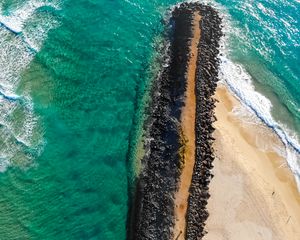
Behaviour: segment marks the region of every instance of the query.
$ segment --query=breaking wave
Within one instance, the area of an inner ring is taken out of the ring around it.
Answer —
[[[41,1],[22,1],[10,9],[5,9],[0,3],[0,107],[0,172],[6,170],[8,166],[13,165],[23,167],[32,164],[33,160],[41,154],[44,145],[43,132],[39,119],[34,112],[33,103],[29,93],[25,91],[16,93],[21,79],[21,75],[26,69],[33,59],[36,52],[38,52],[47,36],[47,32],[58,25],[58,21],[52,13],[48,11],[38,11],[44,7],[49,7],[54,10],[58,9],[60,5]]]
[[[296,133],[291,130],[283,123],[276,121],[272,115],[272,110],[274,107],[268,98],[255,90],[253,83],[253,79],[242,64],[233,61],[230,56],[229,37],[235,34],[239,34],[238,29],[231,27],[231,19],[224,9],[220,9],[223,19],[223,27],[224,35],[221,41],[220,53],[219,57],[220,61],[219,78],[241,102],[248,110],[254,114],[263,122],[276,133],[281,140],[285,147],[285,149],[274,149],[287,160],[287,163],[294,175],[299,189],[300,191],[300,147],[299,138]]]

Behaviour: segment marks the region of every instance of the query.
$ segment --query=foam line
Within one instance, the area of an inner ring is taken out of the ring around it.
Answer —
[[[7,100],[11,101],[15,101],[20,99],[20,96],[19,96],[15,94],[9,94],[5,93],[0,90],[0,96]]]
[[[31,45],[22,34],[21,37],[22,41],[26,47],[29,51],[30,52],[34,54],[35,54],[39,51]]]
[[[49,4],[38,1],[31,1],[33,2],[28,2],[14,10],[11,15],[7,16],[4,16],[0,14],[0,27],[1,27],[7,30],[13,34],[17,36],[21,36],[21,38],[25,45],[31,52],[36,53],[37,49],[30,44],[26,39],[24,36],[23,31],[23,27],[27,20],[39,9],[44,7],[48,7],[56,10],[59,8],[54,4]],[[0,5],[0,9],[1,11],[1,7]]]
[[[227,85],[229,89],[241,102],[249,111],[254,113],[257,117],[277,135],[285,147],[285,153],[282,154],[286,159],[289,167],[293,173],[295,177],[299,191],[300,191],[300,161],[299,163],[300,146],[298,142],[296,134],[293,135],[290,131],[281,124],[277,122],[273,117],[271,113],[272,107],[271,101],[255,90],[253,85],[251,76],[247,72],[241,65],[233,63],[224,53],[220,57],[220,79]]]
[[[1,143],[0,156],[0,172],[4,172],[9,166],[13,164],[21,167],[29,162],[31,162],[40,155],[44,148],[45,142],[42,131],[39,127],[39,117],[34,114],[33,103],[27,91],[23,91],[20,96],[14,93],[17,88],[21,79],[21,74],[28,66],[47,36],[48,31],[56,26],[58,22],[56,18],[49,15],[40,8],[45,7],[49,7],[55,10],[58,9],[53,2],[50,4],[42,0],[29,0],[24,2],[13,9],[7,15],[3,15],[2,6],[0,2],[0,65],[1,69],[0,74],[0,139]],[[35,13],[40,9],[42,10],[36,16]],[[18,119],[14,118],[16,112]],[[16,163],[15,159],[19,160]]]
[[[3,22],[0,21],[0,26],[6,29],[16,35],[18,35],[20,32],[10,27]]]
[[[24,37],[22,33],[23,32],[18,32],[4,24],[3,22],[0,22],[0,27],[2,27],[7,30],[13,34],[17,36],[20,36],[22,41],[28,50],[33,53],[37,53],[37,49],[36,49],[32,46],[30,44]]]
[[[273,107],[271,101],[266,97],[255,90],[252,77],[241,64],[238,64],[230,60],[230,36],[234,36],[238,35],[247,41],[246,36],[244,36],[240,29],[232,26],[232,20],[228,12],[224,7],[217,4],[213,1],[210,2],[218,9],[222,18],[223,31],[224,35],[221,39],[220,44],[220,52],[219,57],[220,61],[219,76],[220,79],[228,88],[240,101],[244,106],[274,132],[279,137],[285,148],[275,150],[286,159],[288,166],[293,173],[299,190],[300,192],[300,147],[299,138],[296,133],[291,131],[288,127],[281,123],[276,121],[272,115],[272,109]]]
[[[271,115],[271,110],[272,106],[270,101],[262,95],[255,91],[253,87],[251,86],[250,77],[241,66],[236,65],[224,56],[221,56],[221,72],[222,78],[227,84],[230,89],[242,102],[245,105],[253,111],[259,119],[260,119],[277,134],[285,145],[292,147],[300,155],[300,147],[296,140],[289,136],[279,124],[275,121]],[[247,82],[246,84],[243,84],[242,81]],[[237,78],[242,79],[240,82]],[[237,76],[232,75],[237,73]],[[239,69],[240,73],[236,70]]]
[[[0,15],[0,22],[9,30],[14,33],[18,34],[22,32],[24,23],[33,15],[36,10],[42,7],[50,7],[54,9],[58,9],[58,7],[54,4],[50,4],[44,3],[40,1],[31,1],[22,5],[14,10],[11,15],[7,16]]]

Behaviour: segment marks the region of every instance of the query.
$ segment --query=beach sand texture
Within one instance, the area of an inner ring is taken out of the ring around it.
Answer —
[[[214,124],[216,130],[214,134],[216,139],[214,146],[216,157],[213,170],[214,177],[210,184],[210,191],[211,197],[208,202],[209,216],[206,227],[207,234],[203,240],[300,240],[300,198],[294,178],[287,166],[285,160],[272,150],[271,146],[283,147],[277,136],[266,126],[241,119],[231,112],[235,108],[240,108],[242,104],[222,85],[217,88],[215,97],[218,101],[215,110],[217,120]],[[265,148],[260,150],[261,146]]]
[[[201,35],[201,31],[199,27],[199,23],[201,19],[199,12],[195,12],[193,21],[194,35],[191,41],[190,52],[191,56],[189,61],[189,65],[187,75],[187,83],[185,95],[185,105],[183,108],[181,118],[182,138],[185,143],[182,157],[184,162],[182,172],[180,178],[178,191],[175,195],[175,218],[174,235],[174,239],[178,240],[185,239],[186,217],[188,197],[189,197],[189,188],[191,183],[195,161],[195,115],[196,107],[195,84],[196,71],[197,65],[198,49],[198,45]]]

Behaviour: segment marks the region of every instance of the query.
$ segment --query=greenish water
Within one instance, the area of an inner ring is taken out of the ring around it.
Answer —
[[[43,14],[51,15],[48,22],[54,21],[58,22],[42,40],[41,48],[34,57],[29,57],[28,63],[20,73],[21,78],[17,87],[12,88],[21,96],[25,93],[30,96],[34,106],[32,113],[36,118],[33,132],[28,137],[38,134],[38,140],[44,144],[32,144],[31,149],[42,148],[42,153],[37,157],[27,157],[32,164],[14,164],[10,163],[7,171],[0,175],[1,180],[0,189],[0,239],[125,239],[128,204],[128,164],[127,159],[130,137],[133,133],[133,124],[138,100],[142,98],[144,87],[147,83],[147,71],[153,51],[153,38],[159,34],[162,29],[160,21],[164,10],[169,4],[156,2],[151,3],[123,1],[64,1],[57,4],[57,9],[43,7],[36,9],[43,19]],[[23,5],[22,1],[16,1],[16,6],[6,2],[7,6],[11,6],[12,11]],[[32,16],[24,21],[29,29],[30,23],[36,16]],[[19,53],[26,56],[28,49],[25,49]],[[28,32],[25,26],[21,31]],[[28,42],[32,36],[28,33]],[[23,149],[16,154],[23,154]],[[24,107],[18,107],[25,112]]]
[[[163,29],[161,20],[167,8],[176,2],[171,0],[158,1],[86,0],[69,1],[13,0],[0,0],[0,91],[0,207],[0,239],[125,239],[130,184],[133,178],[129,153],[133,145],[140,116],[138,109],[142,107],[142,98],[151,78],[150,66],[156,47],[155,41]],[[296,66],[300,61],[294,42],[290,44],[291,48],[285,51],[296,53],[292,59],[271,56],[272,62],[263,54],[265,49],[276,49],[276,46],[268,45],[268,40],[275,44],[271,39],[255,38],[256,35],[247,35],[249,51],[254,43],[260,50],[250,55],[253,61],[245,58],[249,52],[243,52],[244,45],[240,45],[244,40],[235,35],[235,39],[239,44],[232,45],[233,50],[232,59],[244,65],[249,72],[263,83],[262,89],[275,95],[274,99],[289,109],[288,119],[293,122],[293,129],[297,129],[299,118],[298,114],[300,101],[298,97],[299,73]],[[236,23],[235,27],[245,32],[243,20],[252,19],[253,28],[264,28],[248,14],[246,9],[239,8],[238,2],[220,1]],[[260,78],[266,71],[260,69],[267,69],[270,73],[281,72],[272,80],[282,85],[267,84],[268,77]],[[298,21],[299,4],[294,3],[297,9],[289,13],[293,21]],[[249,64],[259,59],[265,68]],[[287,94],[283,96],[278,92],[283,84]],[[252,70],[258,67],[263,73],[256,76]],[[291,27],[299,34],[299,24]],[[294,72],[285,72],[285,66],[291,68]],[[300,41],[293,36],[293,41]]]

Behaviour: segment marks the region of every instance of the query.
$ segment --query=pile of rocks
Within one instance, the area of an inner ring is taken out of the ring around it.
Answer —
[[[137,181],[137,185],[133,209],[129,225],[129,239],[139,239],[168,240],[172,238],[172,227],[174,224],[174,194],[178,185],[178,181],[180,173],[180,158],[179,154],[180,142],[180,138],[178,128],[180,122],[181,110],[184,104],[184,94],[186,86],[186,74],[188,65],[190,41],[192,34],[192,9],[185,7],[175,8],[172,14],[169,25],[171,26],[169,36],[171,45],[168,54],[169,62],[168,66],[164,68],[152,86],[150,110],[146,128],[147,135],[144,147],[147,153],[142,160],[142,171]]]
[[[212,145],[213,139],[212,134],[214,130],[212,124],[215,119],[214,114],[214,101],[212,97],[215,91],[218,78],[218,43],[221,36],[221,20],[214,8],[196,3],[182,3],[174,9],[168,26],[172,26],[168,35],[171,46],[165,57],[170,61],[162,70],[152,87],[151,96],[151,103],[149,107],[149,117],[146,122],[145,130],[147,134],[144,146],[146,153],[142,160],[142,170],[137,182],[136,192],[128,225],[128,239],[138,239],[168,240],[173,238],[172,228],[174,224],[174,195],[177,189],[180,172],[180,158],[179,154],[180,144],[179,130],[181,111],[184,104],[184,96],[187,79],[186,73],[190,56],[190,43],[193,33],[192,25],[194,12],[199,11],[202,18],[199,26],[201,30],[201,37],[198,49],[198,53],[196,77],[196,142],[196,158],[188,203],[186,240],[202,239],[204,232],[204,227],[208,214],[206,209],[207,199],[209,198],[208,185],[212,176],[210,172],[214,158]]]
[[[190,188],[190,193],[188,202],[186,239],[190,240],[197,239],[202,239],[205,233],[204,230],[205,222],[208,216],[208,213],[206,207],[208,198],[210,197],[208,186],[212,176],[211,171],[214,154],[212,144],[214,139],[212,136],[214,129],[212,125],[215,120],[216,120],[214,115],[215,101],[213,98],[216,88],[218,79],[218,55],[219,41],[222,34],[221,27],[221,20],[216,11],[211,6],[202,6],[201,4],[200,11],[202,18],[200,25],[201,31],[201,37],[198,49],[198,54],[196,76],[197,81],[196,85],[196,159],[193,174],[192,182]]]

